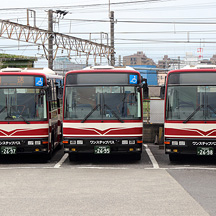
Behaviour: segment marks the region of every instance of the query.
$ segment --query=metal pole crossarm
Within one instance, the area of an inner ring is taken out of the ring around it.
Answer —
[[[111,50],[112,50],[110,46],[93,42],[88,40],[81,39],[76,37],[66,35],[59,33],[54,32],[54,44],[58,46],[58,48],[63,49],[72,50],[78,52],[88,53],[95,56],[96,55],[100,56],[107,57],[111,54]]]
[[[87,56],[92,55],[96,58],[96,56],[100,56],[105,57],[108,59],[112,52],[114,52],[111,46],[101,44],[87,40],[81,39],[76,37],[70,36],[56,32],[53,32],[53,34],[50,34],[48,30],[45,30],[34,27],[27,25],[20,24],[5,20],[0,19],[1,26],[0,29],[0,37],[2,37],[10,39],[32,43],[34,43],[38,45],[42,45],[44,47],[44,51],[48,50],[45,46],[48,46],[48,41],[50,36],[54,37],[54,49],[56,53],[55,52],[54,58],[57,54],[58,49],[65,49],[70,52],[71,51],[75,51],[78,53],[82,52],[87,54]]]

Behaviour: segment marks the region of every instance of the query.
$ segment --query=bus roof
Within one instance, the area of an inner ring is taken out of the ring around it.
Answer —
[[[55,71],[52,70],[48,68],[24,68],[26,69],[18,68],[4,68],[0,70],[0,72],[39,72],[47,74],[56,74]]]
[[[5,76],[8,72],[9,73],[12,75],[17,75],[17,73],[22,72],[23,75],[28,75],[28,73],[32,73],[34,75],[44,75],[48,78],[52,78],[57,77],[61,78],[62,76],[55,73],[56,72],[48,68],[24,68],[26,69],[18,68],[4,68],[0,70],[0,72],[4,73]]]
[[[184,69],[172,70],[168,72],[168,74],[173,73],[180,73],[195,72],[216,72],[216,69],[211,69],[213,68],[209,69],[205,68],[201,69],[200,68],[198,69],[192,68],[194,69],[185,69],[187,68]]]
[[[104,66],[95,66],[93,67],[87,67],[81,70],[75,70],[69,71],[65,74],[67,75],[67,73],[101,73],[105,72],[106,73],[118,73],[116,72],[125,73],[123,72],[130,73],[136,73],[140,74],[141,73],[133,68],[126,66],[128,67],[120,67]]]
[[[198,64],[194,66],[188,65],[181,69],[216,69],[216,65],[212,65],[202,64]]]
[[[85,70],[102,70],[106,69],[111,70],[136,70],[133,68],[128,66],[124,67],[116,67],[116,68],[112,66],[106,65],[104,66],[92,66],[84,68],[82,69]]]

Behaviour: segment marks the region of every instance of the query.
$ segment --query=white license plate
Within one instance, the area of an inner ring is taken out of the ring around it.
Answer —
[[[110,146],[94,146],[94,153],[97,154],[110,154]]]
[[[1,149],[1,154],[7,155],[10,154],[16,154],[16,147],[12,147],[2,146]]]
[[[197,155],[213,155],[214,153],[214,149],[211,147],[198,147],[197,150]]]

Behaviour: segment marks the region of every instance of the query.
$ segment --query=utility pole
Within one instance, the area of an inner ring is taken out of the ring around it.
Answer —
[[[115,64],[115,60],[114,45],[114,11],[111,11],[110,14],[110,33],[111,37],[110,38],[111,54],[111,66],[114,66]]]
[[[48,36],[49,34],[48,38],[49,36],[48,41],[48,69],[49,67],[52,71],[53,69],[53,12],[54,11],[50,10],[48,12]]]
[[[178,56],[178,69],[180,69],[180,56]]]

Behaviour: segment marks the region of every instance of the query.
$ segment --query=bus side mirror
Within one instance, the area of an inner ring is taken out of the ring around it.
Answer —
[[[48,82],[47,84],[46,93],[47,91],[47,96],[48,100],[51,100],[52,98],[52,91],[51,82]]]
[[[142,77],[141,75],[141,83],[143,83],[143,82],[147,83],[147,79]]]
[[[165,95],[165,85],[163,86],[161,86],[160,94],[160,98],[163,99],[164,99]]]
[[[148,99],[149,97],[149,89],[147,85],[144,85],[143,88],[143,97],[144,99]]]
[[[144,99],[148,99],[149,97],[149,90],[147,82],[147,79],[142,77],[141,78],[142,85],[143,91],[143,97]]]

